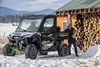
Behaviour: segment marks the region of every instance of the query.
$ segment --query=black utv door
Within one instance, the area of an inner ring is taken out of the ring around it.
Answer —
[[[41,32],[42,36],[42,39],[41,37],[42,41],[48,41],[46,42],[51,41],[53,40],[56,28],[56,17],[54,16],[46,16],[44,19],[42,27],[42,34]]]

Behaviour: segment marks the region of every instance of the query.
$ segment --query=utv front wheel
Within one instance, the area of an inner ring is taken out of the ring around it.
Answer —
[[[25,57],[28,58],[32,59],[36,59],[38,52],[37,48],[33,45],[35,44],[31,44],[27,46],[25,50]]]
[[[67,44],[63,44],[59,49],[58,51],[58,55],[62,57],[66,56],[70,53],[69,52]]]
[[[4,56],[15,56],[16,54],[16,52],[11,45],[7,44],[6,44],[3,49],[3,52]]]

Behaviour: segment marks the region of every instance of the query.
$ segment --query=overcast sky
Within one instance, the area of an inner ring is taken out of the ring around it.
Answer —
[[[8,7],[14,9],[24,11],[36,11],[46,9],[55,9],[55,10],[62,6],[72,0],[0,0],[0,6]]]

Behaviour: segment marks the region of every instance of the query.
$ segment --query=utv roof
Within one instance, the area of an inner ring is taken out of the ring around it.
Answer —
[[[37,19],[42,18],[46,15],[31,15],[23,17],[25,19]]]
[[[54,15],[29,15],[31,16],[27,16],[23,18],[30,19],[37,19],[46,17],[51,16],[56,16]]]

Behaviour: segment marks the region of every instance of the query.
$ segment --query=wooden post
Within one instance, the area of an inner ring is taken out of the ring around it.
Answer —
[[[5,37],[5,33],[4,31],[3,38]]]

